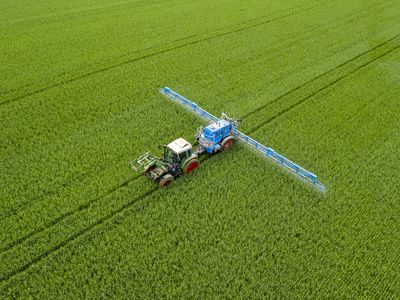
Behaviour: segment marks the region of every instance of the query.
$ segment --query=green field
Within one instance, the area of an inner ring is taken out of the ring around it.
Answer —
[[[0,6],[0,298],[76,299],[81,298],[257,298],[398,298],[400,293],[400,2],[371,0],[290,0],[284,1],[240,0],[157,0],[21,1],[2,0]],[[196,128],[206,123],[161,95],[158,89],[167,85],[217,116],[222,112],[243,119],[241,130],[316,174],[329,190],[324,195],[239,143],[232,150],[204,159],[199,170],[164,189],[131,171],[127,162],[146,152],[161,153],[157,146],[183,136],[194,144]]]

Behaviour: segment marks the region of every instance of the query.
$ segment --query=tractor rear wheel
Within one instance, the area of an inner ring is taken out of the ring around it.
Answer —
[[[168,186],[169,185],[173,183],[174,181],[174,177],[172,175],[168,174],[167,174],[163,176],[159,182],[159,186],[162,187]]]
[[[231,149],[235,142],[235,139],[233,137],[229,137],[227,138],[222,142],[221,147],[222,149],[220,150],[226,150]]]
[[[186,163],[183,168],[183,172],[185,175],[190,173],[192,172],[200,166],[200,163],[198,159],[194,158],[192,159],[191,159],[187,162]]]

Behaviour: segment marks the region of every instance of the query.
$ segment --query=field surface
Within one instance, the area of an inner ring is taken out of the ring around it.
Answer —
[[[285,1],[237,0],[157,0],[21,1],[2,0],[0,8],[0,298],[140,298],[320,298],[397,298],[400,293],[400,2],[371,0],[289,0]],[[176,181],[173,186],[163,189],[129,170],[127,162],[148,150],[158,155],[158,146],[181,136],[193,142],[196,128],[205,122],[161,96],[158,89],[167,85],[217,116],[223,112],[243,119],[242,131],[317,174],[329,190],[324,194],[302,182],[239,143],[232,150],[204,159],[199,170]]]

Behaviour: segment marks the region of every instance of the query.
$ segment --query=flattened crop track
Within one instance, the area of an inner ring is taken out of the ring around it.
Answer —
[[[254,116],[251,120],[256,120],[257,125],[253,126],[250,131],[252,132],[273,121],[282,115],[302,104],[313,97],[326,90],[348,77],[400,48],[400,33],[393,37],[366,51],[344,62],[330,70],[294,88],[273,100],[246,114],[243,118]],[[265,119],[260,121],[260,118]]]

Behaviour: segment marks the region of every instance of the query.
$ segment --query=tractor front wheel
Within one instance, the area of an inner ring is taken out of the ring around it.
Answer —
[[[235,139],[232,137],[230,137],[226,139],[222,142],[221,146],[222,148],[222,150],[226,150],[231,149],[235,142]]]
[[[174,181],[174,177],[172,175],[168,174],[167,174],[163,176],[159,182],[159,186],[162,187],[168,186],[169,185],[173,183]]]
[[[200,166],[200,163],[198,159],[194,158],[193,158],[186,163],[183,168],[183,172],[185,175],[190,173],[192,172]]]

